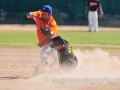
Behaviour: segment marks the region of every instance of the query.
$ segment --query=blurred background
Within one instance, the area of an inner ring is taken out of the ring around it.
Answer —
[[[26,18],[26,14],[31,11],[41,10],[39,9],[41,9],[43,5],[47,4],[51,6],[53,9],[53,15],[57,22],[57,24],[62,25],[88,25],[88,22],[87,15],[84,14],[85,7],[87,2],[87,0],[0,0],[0,24],[35,24],[34,20]],[[119,27],[120,25],[120,0],[100,0],[101,4],[103,8],[104,14],[104,16],[102,20],[99,20],[99,24],[100,26]]]

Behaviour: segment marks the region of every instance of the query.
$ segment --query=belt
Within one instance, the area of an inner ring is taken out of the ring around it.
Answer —
[[[90,10],[88,11],[94,12],[97,10]]]

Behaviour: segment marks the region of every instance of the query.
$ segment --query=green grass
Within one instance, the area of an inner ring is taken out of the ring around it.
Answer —
[[[109,45],[120,45],[120,31],[100,31],[96,33],[97,32],[93,32],[77,31],[60,31],[58,30],[59,35],[60,35],[67,40],[72,44],[92,44]],[[13,30],[9,31],[3,31],[5,30],[1,31],[0,32],[0,48],[37,48],[37,44],[38,42],[37,38],[36,31],[32,30],[34,31],[11,31]],[[96,48],[92,46],[74,46],[73,48],[90,49]],[[97,47],[97,48],[110,49],[117,49],[115,50],[119,49],[120,51],[120,47],[113,48],[109,47],[99,47],[101,46]],[[23,43],[22,44],[18,44],[19,43]],[[18,43],[16,44],[14,43]]]
[[[120,45],[120,31],[102,31],[95,33],[97,32],[91,32],[77,31],[60,31],[59,34],[64,37],[64,38],[68,40],[72,43],[76,43],[87,44],[109,44],[116,45]]]
[[[10,43],[8,42],[15,43],[33,43],[37,42],[37,38],[36,33],[35,31],[0,31],[0,42]]]

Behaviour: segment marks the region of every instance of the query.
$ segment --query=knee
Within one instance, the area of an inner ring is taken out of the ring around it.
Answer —
[[[48,62],[47,57],[48,57],[46,53],[44,52],[40,52],[40,57],[41,63],[47,63]]]
[[[48,55],[46,53],[42,52],[40,52],[40,58],[44,58]]]

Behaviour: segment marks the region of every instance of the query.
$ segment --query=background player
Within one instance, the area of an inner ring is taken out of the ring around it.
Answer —
[[[97,32],[98,30],[98,10],[100,10],[99,18],[101,19],[103,16],[103,12],[102,7],[99,1],[100,0],[88,0],[85,11],[85,14],[87,14],[87,10],[89,10],[88,14],[89,28],[89,32],[93,31],[92,30],[92,25],[94,27],[94,31]]]

